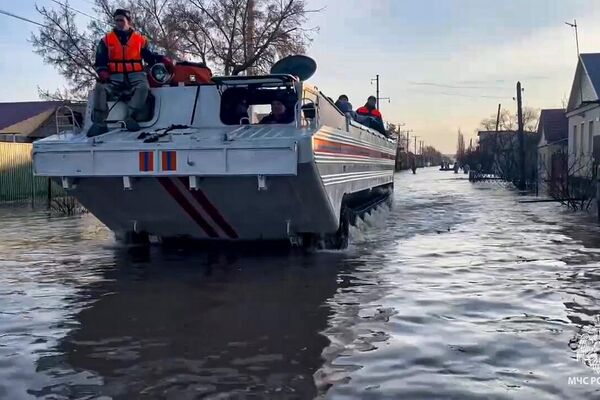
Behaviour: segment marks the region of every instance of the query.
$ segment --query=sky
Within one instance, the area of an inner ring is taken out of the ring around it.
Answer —
[[[318,62],[317,74],[309,80],[327,95],[335,99],[340,94],[347,94],[355,108],[363,104],[368,96],[376,92],[370,78],[380,75],[381,97],[390,97],[390,101],[382,100],[380,109],[388,122],[401,123],[421,140],[445,153],[455,152],[458,128],[469,138],[474,138],[480,121],[496,112],[499,102],[505,108],[515,111],[515,84],[520,79],[524,88],[523,97],[524,105],[538,109],[562,107],[569,94],[577,60],[574,30],[563,23],[577,18],[581,52],[600,52],[600,0],[419,0],[307,0],[309,9],[323,9],[311,15],[307,25],[319,29],[306,53]],[[37,88],[55,89],[64,85],[62,78],[33,51],[28,39],[37,26],[0,15],[0,74],[4,79],[0,95],[0,102],[38,100]],[[39,21],[34,5],[53,7],[53,0],[0,0],[0,9]],[[71,0],[70,5],[88,13],[91,9],[91,0]],[[87,22],[86,16],[79,16],[81,24]]]

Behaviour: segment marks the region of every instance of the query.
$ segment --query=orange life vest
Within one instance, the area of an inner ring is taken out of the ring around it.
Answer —
[[[382,114],[376,109],[370,109],[364,106],[363,106],[356,110],[356,113],[360,115],[371,116],[377,118],[382,119]]]
[[[142,56],[142,50],[146,44],[146,40],[143,35],[136,31],[132,32],[126,45],[123,45],[114,30],[105,35],[104,41],[108,49],[108,67],[110,73],[122,73],[139,72],[143,71]]]

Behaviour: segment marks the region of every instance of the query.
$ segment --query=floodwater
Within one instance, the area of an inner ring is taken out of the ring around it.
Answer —
[[[600,377],[580,343],[583,334],[596,332],[596,317],[600,311],[600,231],[591,217],[574,214],[553,203],[521,204],[522,196],[498,183],[469,183],[464,176],[430,169],[398,174],[393,210],[378,209],[354,230],[351,249],[341,252],[322,252],[310,255],[268,252],[264,249],[208,252],[176,249],[126,249],[115,243],[110,233],[90,215],[48,218],[46,213],[10,208],[0,210],[0,399],[42,398],[47,399],[309,399],[317,397],[333,399],[546,399],[593,398],[600,395]]]

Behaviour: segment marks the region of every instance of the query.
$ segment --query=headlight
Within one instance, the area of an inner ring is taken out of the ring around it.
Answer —
[[[157,63],[151,67],[150,72],[153,79],[159,84],[163,85],[168,83],[172,78],[172,76],[166,68],[164,64],[160,63]]]

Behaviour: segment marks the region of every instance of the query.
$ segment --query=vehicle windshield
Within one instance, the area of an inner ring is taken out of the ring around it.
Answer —
[[[294,122],[295,118],[295,107],[298,100],[298,94],[292,86],[284,85],[285,86],[259,85],[236,86],[228,88],[223,91],[221,97],[220,118],[223,123],[229,125],[258,124],[288,124]]]

